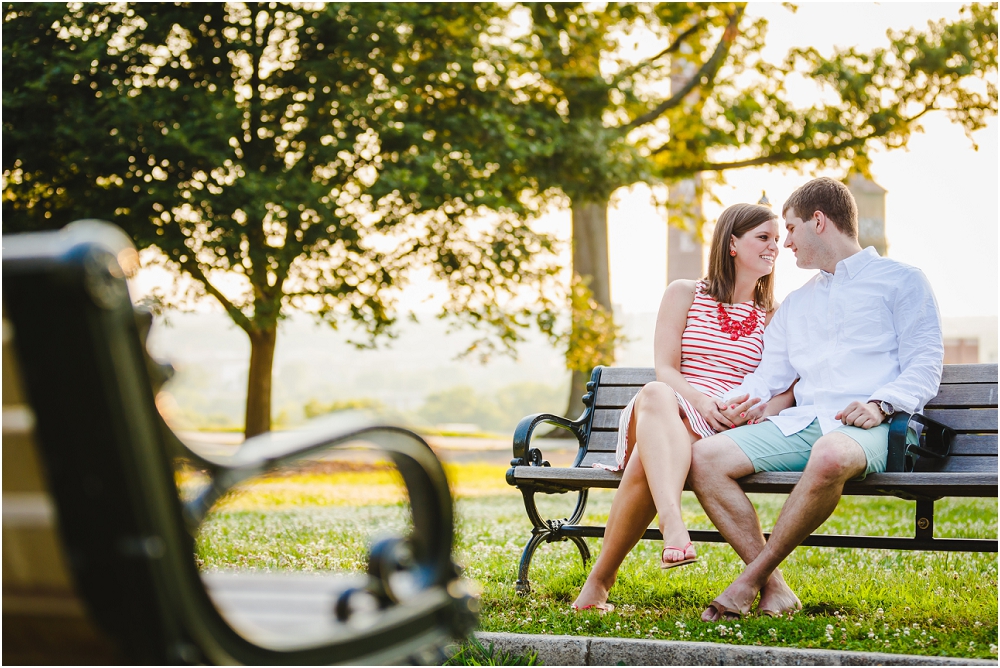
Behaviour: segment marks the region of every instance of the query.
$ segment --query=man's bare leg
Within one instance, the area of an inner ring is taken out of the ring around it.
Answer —
[[[820,438],[814,445],[801,479],[787,499],[779,515],[770,539],[749,563],[744,571],[717,599],[726,606],[746,610],[761,589],[767,584],[780,563],[804,540],[830,516],[837,506],[845,483],[865,470],[867,463],[864,452],[855,440],[840,433],[830,433]],[[702,618],[712,622],[712,610],[708,610]]]
[[[722,433],[699,442],[694,449],[691,468],[690,480],[704,510],[718,530],[745,563],[750,564],[764,548],[765,541],[754,506],[736,481],[754,472],[753,465],[734,441]],[[799,600],[784,581],[780,571],[776,569],[761,590],[760,608],[775,612],[800,608]],[[754,590],[748,600],[737,603],[730,599],[720,601],[728,607],[747,612],[758,592]]]

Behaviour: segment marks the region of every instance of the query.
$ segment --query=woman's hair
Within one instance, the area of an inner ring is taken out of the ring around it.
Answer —
[[[708,273],[706,281],[708,294],[720,303],[731,303],[736,281],[735,258],[730,255],[730,236],[740,238],[747,232],[768,221],[778,217],[773,211],[761,205],[740,203],[733,205],[724,210],[719,218],[714,231],[709,258]],[[759,278],[754,288],[754,302],[757,307],[768,312],[774,308],[774,272],[772,268],[772,272]]]

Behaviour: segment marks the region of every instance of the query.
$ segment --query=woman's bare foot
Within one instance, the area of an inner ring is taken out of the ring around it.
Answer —
[[[786,613],[791,614],[801,609],[802,605],[798,598],[779,574],[775,572],[762,589],[757,610],[763,616],[776,617]]]
[[[603,609],[608,606],[607,601],[609,593],[609,589],[597,582],[593,582],[589,577],[581,591],[572,605],[573,609],[580,610],[591,608]]]

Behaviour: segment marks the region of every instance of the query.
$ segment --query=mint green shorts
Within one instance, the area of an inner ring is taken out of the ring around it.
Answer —
[[[823,435],[818,420],[814,420],[807,428],[786,437],[772,421],[768,420],[758,424],[741,426],[722,433],[732,439],[750,460],[756,472],[769,471],[803,471],[810,455],[813,444]],[[841,426],[833,430],[844,434],[859,444],[865,454],[867,462],[866,471],[857,479],[862,479],[869,474],[884,472],[886,467],[889,425],[885,423],[871,429],[865,429],[853,426]],[[907,434],[907,443],[916,443],[917,436],[911,428]]]

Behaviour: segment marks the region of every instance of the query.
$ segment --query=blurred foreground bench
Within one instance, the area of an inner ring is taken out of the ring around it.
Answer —
[[[57,232],[3,237],[3,664],[212,663],[283,664],[428,662],[440,659],[439,648],[473,629],[478,601],[469,594],[452,561],[453,505],[442,467],[425,442],[412,433],[356,414],[331,418],[279,439],[265,435],[248,440],[230,456],[200,456],[181,444],[155,411],[153,386],[158,368],[145,353],[141,323],[129,300],[125,275],[138,256],[123,232],[107,224],[83,220]],[[359,440],[382,451],[395,465],[408,493],[412,531],[406,536],[384,538],[371,546],[366,573],[286,574],[239,571],[203,574],[196,568],[194,535],[213,503],[235,486],[267,473],[321,458]],[[202,472],[206,482],[189,498],[180,498],[173,466],[180,460]]]

